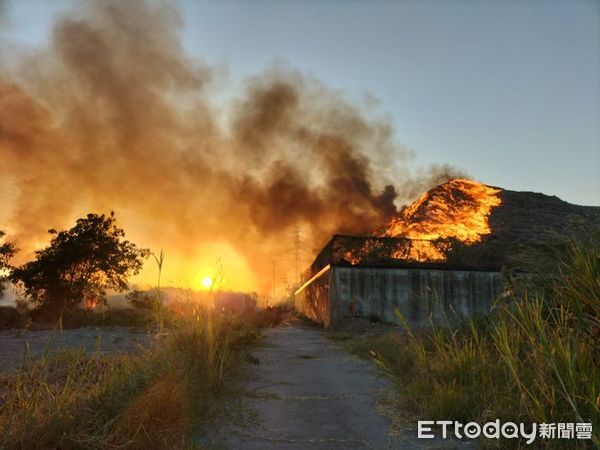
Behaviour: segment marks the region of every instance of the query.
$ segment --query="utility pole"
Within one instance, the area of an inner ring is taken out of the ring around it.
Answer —
[[[272,287],[273,303],[274,305],[276,297],[275,298],[276,289],[275,284],[276,280],[275,277],[276,261],[274,257],[272,260]]]
[[[301,261],[301,232],[299,226],[295,225],[293,232],[293,236],[294,252],[293,251],[294,259],[294,275],[293,279],[295,283],[300,283],[301,279],[301,267],[300,269]]]
[[[288,273],[285,273],[289,271],[283,270],[282,271],[282,276],[281,285],[283,289],[283,297],[287,297],[287,295],[289,290]]]

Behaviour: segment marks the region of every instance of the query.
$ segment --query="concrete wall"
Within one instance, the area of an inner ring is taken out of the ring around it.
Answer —
[[[294,297],[295,308],[304,316],[326,327],[331,326],[330,293],[330,279],[331,273],[330,266],[327,266],[295,292]]]
[[[430,315],[434,320],[456,315],[466,317],[487,313],[493,301],[501,293],[502,285],[500,272],[395,268],[375,268],[331,266],[316,276],[296,292],[295,299],[296,307],[303,315],[327,327],[349,317],[364,317],[375,316],[385,321],[392,322],[398,321],[394,310],[399,309],[410,324],[418,326],[428,324]]]
[[[430,315],[434,320],[454,315],[469,317],[488,312],[492,302],[501,292],[501,274],[497,272],[446,270],[418,269],[334,267],[332,271],[329,300],[336,307],[331,309],[331,322],[334,323],[346,317],[361,317],[376,316],[385,321],[398,321],[394,310],[399,309],[411,325],[427,325]]]

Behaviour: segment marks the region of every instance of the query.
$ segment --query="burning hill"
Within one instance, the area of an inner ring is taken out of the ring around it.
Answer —
[[[401,259],[411,259],[419,261],[446,261],[446,253],[452,247],[450,243],[440,241],[449,239],[456,240],[466,245],[470,245],[480,241],[482,236],[490,233],[488,218],[492,209],[501,204],[498,194],[500,190],[471,180],[461,179],[454,179],[440,185],[423,194],[418,200],[403,209],[398,217],[394,218],[386,227],[382,235],[388,237],[400,237],[416,240],[410,247],[408,254],[403,249],[394,251],[394,257]],[[402,253],[407,254],[404,258]]]
[[[469,265],[526,266],[535,259],[551,256],[552,248],[568,239],[600,229],[600,208],[575,205],[565,202],[554,196],[549,196],[539,193],[510,191],[464,179],[454,179],[435,187],[424,194],[418,200],[406,207],[376,235],[388,237],[401,237],[417,240],[421,240],[412,253],[412,258],[420,261],[468,261]]]
[[[600,234],[600,208],[572,205],[555,197],[538,193],[510,191],[464,179],[453,179],[431,189],[414,202],[401,210],[398,215],[371,236],[351,236],[335,235],[314,262],[310,272],[315,273],[328,263],[359,265],[407,265],[420,264],[478,268],[499,268],[503,266],[528,270],[553,264],[569,240],[588,235]]]
[[[406,237],[412,239],[434,240],[442,238],[455,238],[463,242],[471,244],[480,241],[482,236],[490,233],[488,218],[493,208],[501,204],[498,194],[500,190],[474,181],[462,179],[454,179],[438,186],[425,193],[416,201],[402,210],[399,216],[393,219],[386,228],[383,236],[396,237]]]

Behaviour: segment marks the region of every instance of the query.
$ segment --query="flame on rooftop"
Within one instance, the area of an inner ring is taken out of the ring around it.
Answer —
[[[430,190],[413,203],[406,207],[378,232],[370,236],[335,235],[317,258],[311,268],[313,275],[327,263],[356,265],[383,264],[390,262],[446,263],[451,252],[458,243],[468,246],[480,242],[484,236],[492,232],[489,223],[489,217],[493,209],[501,204],[500,189],[489,186],[468,179],[453,179]]]
[[[430,190],[413,203],[402,210],[399,215],[391,220],[377,236],[382,237],[404,238],[411,241],[399,243],[388,254],[392,259],[399,260],[425,262],[441,262],[446,260],[451,247],[449,240],[454,239],[467,245],[471,245],[481,241],[482,236],[491,233],[488,218],[493,208],[501,204],[498,194],[501,190],[468,179],[453,179]],[[343,259],[353,264],[360,264],[366,256],[381,251],[382,242],[366,241],[359,251],[347,251]]]
[[[461,179],[454,179],[427,192],[412,204],[402,210],[399,216],[393,219],[386,228],[382,236],[429,240],[449,238],[455,238],[464,243],[471,244],[479,242],[482,236],[491,233],[488,218],[493,208],[501,204],[501,200],[497,194],[501,190],[471,180]]]

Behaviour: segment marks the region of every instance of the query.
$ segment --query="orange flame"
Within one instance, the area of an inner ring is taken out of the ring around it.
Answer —
[[[430,241],[422,240],[424,241],[414,241],[410,248],[408,255],[407,255],[402,251],[397,251],[392,253],[392,257],[395,259],[404,259],[422,262],[430,262],[445,261],[446,256],[443,250],[438,248]]]
[[[471,180],[461,179],[454,179],[427,192],[412,204],[402,210],[401,214],[389,223],[382,235],[390,237],[402,237],[421,240],[414,243],[411,247],[408,255],[393,255],[399,259],[410,259],[420,261],[442,261],[446,259],[444,251],[430,241],[438,239],[454,238],[469,245],[479,242],[482,236],[491,233],[488,218],[493,208],[501,204],[501,200],[498,195],[500,190]]]
[[[97,299],[85,298],[83,301],[83,308],[87,310],[94,310],[98,307],[100,303]]]
[[[472,244],[480,241],[482,236],[491,232],[488,221],[489,214],[493,208],[501,204],[501,200],[497,195],[501,190],[474,181],[462,179],[455,179],[441,185],[429,191],[416,201],[401,212],[400,216],[392,220],[385,231],[383,236],[400,237],[405,237],[413,239],[426,239],[455,238],[465,243]]]

